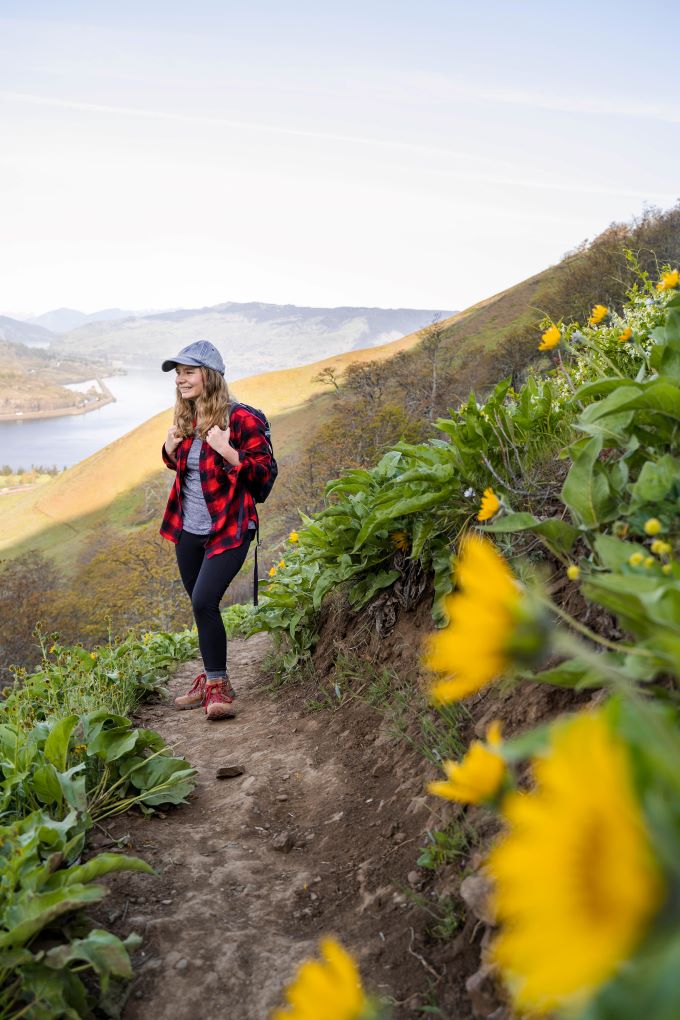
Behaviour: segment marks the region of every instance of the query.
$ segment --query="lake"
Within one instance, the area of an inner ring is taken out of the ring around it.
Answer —
[[[106,384],[116,398],[116,402],[87,413],[56,418],[0,422],[0,465],[8,465],[14,470],[20,467],[28,469],[34,464],[61,468],[73,465],[130,431],[159,412],[174,406],[174,374],[141,368],[130,368],[125,376],[106,377]],[[168,426],[172,423],[169,415]]]

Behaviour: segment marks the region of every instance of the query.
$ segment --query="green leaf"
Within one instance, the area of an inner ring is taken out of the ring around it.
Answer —
[[[637,543],[624,541],[608,534],[600,533],[595,538],[593,543],[596,554],[603,565],[611,571],[617,571],[628,564],[629,557],[634,553],[640,553],[644,556],[648,556],[648,551],[644,546]]]
[[[42,803],[47,805],[54,804],[58,806],[63,802],[63,795],[57,772],[53,764],[47,763],[35,769],[31,778],[31,783],[34,791],[37,797]]]
[[[106,895],[108,891],[104,886],[92,885],[75,885],[36,894],[27,889],[4,911],[3,923],[9,930],[0,933],[0,948],[21,947],[40,930],[62,915],[98,901]]]
[[[669,454],[665,454],[657,461],[646,461],[643,465],[637,480],[632,488],[633,506],[639,506],[644,504],[661,502],[668,494],[676,481],[680,478],[680,461]]]
[[[132,978],[132,970],[127,947],[122,941],[110,932],[100,929],[94,929],[84,938],[75,940],[68,944],[54,947],[45,954],[44,961],[45,965],[58,971],[75,962],[84,961],[92,967],[102,980],[102,989],[105,991],[110,975],[128,980]]]
[[[370,574],[352,587],[348,594],[348,599],[353,608],[358,609],[372,599],[375,594],[380,590],[390,586],[401,576],[399,570],[391,570]]]
[[[541,520],[528,513],[520,512],[505,515],[483,528],[483,530],[498,533],[514,533],[529,530],[544,537],[553,549],[567,555],[571,550],[580,533],[576,527],[559,518],[552,518]]]
[[[617,508],[611,494],[608,481],[602,464],[597,461],[602,448],[602,437],[594,437],[583,443],[575,457],[561,491],[561,498],[585,528],[593,529],[616,515]]]
[[[45,742],[44,751],[45,756],[58,770],[62,771],[66,768],[70,738],[73,731],[78,722],[78,716],[72,715],[55,721]]]
[[[136,871],[155,875],[154,869],[145,861],[140,858],[112,853],[99,853],[84,864],[80,865],[74,865],[65,871],[54,874],[47,885],[68,888],[73,884],[84,884],[110,873],[120,871]]]

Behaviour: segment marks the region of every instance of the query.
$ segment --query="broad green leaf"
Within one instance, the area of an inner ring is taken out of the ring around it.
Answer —
[[[78,716],[72,715],[55,721],[45,742],[44,751],[45,756],[58,770],[62,771],[66,768],[70,738],[73,731],[78,722]]]
[[[680,461],[669,454],[665,454],[657,461],[648,461],[644,463],[637,480],[632,487],[633,505],[638,506],[643,504],[661,502],[669,493],[676,481],[680,481]]]
[[[52,763],[47,763],[34,770],[31,779],[31,783],[34,791],[37,797],[42,803],[47,805],[54,804],[58,806],[62,803],[63,795],[57,771]]]
[[[564,502],[585,528],[592,529],[616,515],[616,507],[610,491],[609,484],[602,464],[597,461],[602,448],[602,437],[595,437],[586,441],[576,455],[562,488],[561,495]]]
[[[99,853],[84,864],[71,866],[67,871],[60,872],[52,876],[48,886],[65,888],[67,891],[74,884],[84,884],[108,874],[119,871],[136,871],[155,875],[154,869],[145,861],[139,858],[113,853]]]

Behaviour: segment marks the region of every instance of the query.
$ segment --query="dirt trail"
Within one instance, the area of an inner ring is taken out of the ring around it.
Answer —
[[[394,762],[394,744],[380,730],[380,716],[357,701],[339,711],[306,712],[300,696],[286,689],[273,696],[262,683],[259,665],[269,646],[266,636],[230,643],[230,672],[237,691],[237,718],[209,724],[201,710],[178,712],[170,702],[142,707],[138,723],[156,729],[199,770],[198,788],[190,804],[169,811],[164,818],[126,814],[108,828],[113,838],[129,834],[130,849],[147,859],[159,872],[158,877],[122,873],[109,879],[112,892],[102,907],[102,918],[123,937],[134,930],[145,937],[135,959],[136,975],[124,1014],[125,1020],[193,1020],[197,1016],[265,1020],[299,961],[315,952],[320,934],[334,933],[356,954],[369,987],[404,1003],[397,1017],[417,1016],[429,986],[437,985],[444,968],[440,960],[434,965],[423,958],[426,915],[405,893],[414,882],[414,862],[429,815],[423,795],[422,762],[416,775],[410,761]],[[170,683],[171,698],[187,689],[200,664],[187,663]],[[235,778],[215,779],[216,769],[229,763],[243,766],[244,774]],[[469,1013],[459,1000],[460,1009],[449,1014],[463,1020]]]

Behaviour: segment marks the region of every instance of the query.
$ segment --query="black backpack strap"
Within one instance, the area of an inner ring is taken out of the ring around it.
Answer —
[[[259,520],[256,525],[255,534],[254,565],[253,592],[253,605],[258,607],[258,557],[259,535]]]

